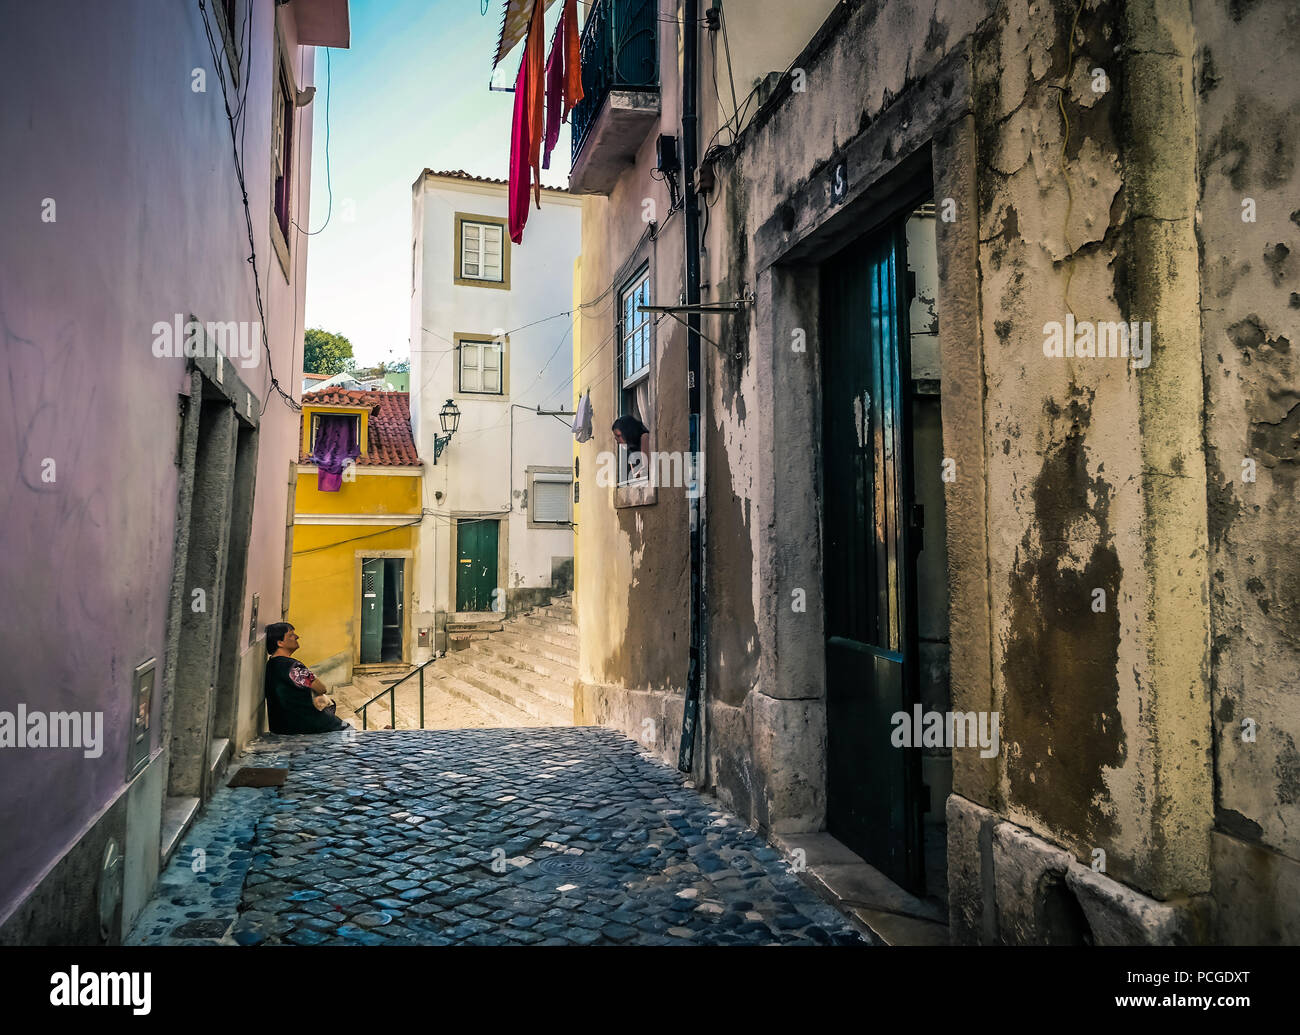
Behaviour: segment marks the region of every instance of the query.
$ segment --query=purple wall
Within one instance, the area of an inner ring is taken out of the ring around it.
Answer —
[[[156,658],[152,750],[160,750],[162,682],[177,491],[178,393],[187,380],[184,358],[154,358],[152,325],[181,313],[215,321],[256,321],[243,210],[234,174],[228,126],[197,3],[43,1],[8,5],[0,41],[0,133],[7,157],[0,201],[0,339],[3,343],[3,383],[0,388],[0,584],[7,606],[0,627],[0,709],[103,711],[103,754],[91,760],[74,750],[0,748],[0,922],[126,784],[133,668]],[[295,283],[284,277],[268,238],[273,3],[257,0],[253,29],[252,71],[242,140],[276,375],[289,391],[300,381],[301,291],[306,239],[294,247]],[[285,490],[279,473],[259,490],[246,601],[260,591],[263,615],[278,616],[284,529]],[[264,416],[258,470],[282,472],[293,449],[294,425],[288,408],[273,400]],[[305,223],[313,106],[298,111],[296,219]],[[300,86],[312,83],[313,51],[293,47],[292,7],[282,13]],[[264,360],[239,375],[259,395],[268,381]],[[192,90],[194,68],[206,72],[206,93]],[[56,482],[42,482],[42,462],[55,461]],[[55,222],[41,220],[45,198],[55,200]]]

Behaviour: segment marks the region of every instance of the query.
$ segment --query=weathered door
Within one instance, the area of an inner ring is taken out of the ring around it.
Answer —
[[[385,567],[383,558],[369,558],[362,561],[361,590],[361,664],[377,664],[381,662],[384,625],[383,605],[384,597],[384,577]]]
[[[498,522],[491,520],[460,520],[457,524],[457,611],[467,612],[493,610],[493,592],[496,587],[498,551]]]
[[[907,340],[904,239],[901,221],[856,243],[823,265],[824,579],[827,641],[828,795],[827,827],[836,837],[897,882],[916,891],[920,884],[920,749],[894,747],[892,715],[912,709],[916,642],[909,614],[911,556],[905,517],[910,511],[911,490],[905,384]]]

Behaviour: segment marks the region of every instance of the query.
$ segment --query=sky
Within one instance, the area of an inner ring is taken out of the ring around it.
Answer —
[[[317,50],[310,230],[314,232],[309,245],[304,327],[340,333],[352,342],[358,366],[409,358],[411,250],[411,185],[424,169],[462,169],[475,175],[507,178],[513,93],[489,91],[504,0],[488,0],[487,14],[481,13],[484,0],[350,0],[351,48]],[[549,186],[567,186],[569,134],[566,124],[542,181]],[[522,46],[504,60],[497,74],[497,85],[513,85]],[[547,12],[548,45],[561,4]]]

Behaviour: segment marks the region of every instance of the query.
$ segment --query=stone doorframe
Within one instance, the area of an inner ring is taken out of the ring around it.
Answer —
[[[821,555],[823,538],[820,301],[820,262],[883,223],[929,187],[937,204],[954,200],[955,220],[936,219],[944,456],[955,460],[959,478],[945,486],[952,656],[952,708],[979,711],[997,710],[993,704],[983,389],[984,368],[979,309],[976,143],[972,113],[970,54],[964,45],[909,89],[797,190],[777,203],[754,235],[756,294],[754,363],[759,405],[758,511],[771,517],[757,521],[761,649],[751,728],[753,760],[765,783],[754,799],[755,821],[776,832],[814,831],[824,828],[826,799],[826,690]],[[954,763],[954,791],[997,809],[997,759],[974,758]],[[789,602],[794,588],[806,589],[806,613],[792,613]],[[795,353],[790,346],[796,327],[806,331],[807,353]],[[832,178],[846,170],[848,188],[833,201]]]

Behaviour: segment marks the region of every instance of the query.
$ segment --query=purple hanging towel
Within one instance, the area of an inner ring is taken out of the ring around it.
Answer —
[[[317,435],[316,446],[310,459],[318,465],[318,490],[324,492],[336,492],[340,490],[343,472],[348,463],[356,459],[359,455],[356,430],[357,424],[356,418],[334,415],[325,415],[320,418],[320,425]]]

